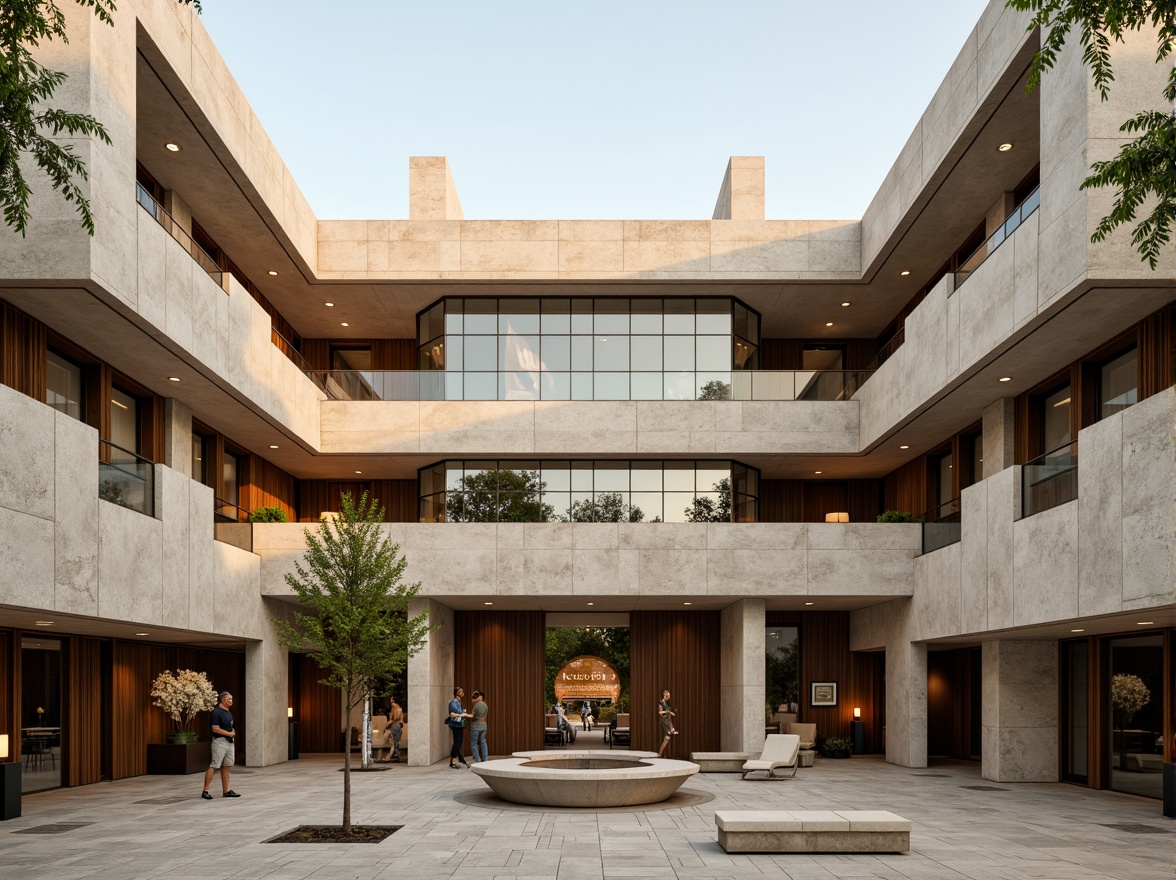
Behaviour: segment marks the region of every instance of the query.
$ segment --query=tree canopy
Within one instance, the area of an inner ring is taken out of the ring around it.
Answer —
[[[1141,110],[1122,124],[1119,130],[1135,138],[1122,146],[1114,159],[1094,162],[1080,189],[1114,187],[1117,191],[1111,212],[1100,220],[1090,240],[1101,243],[1118,226],[1131,223],[1145,203],[1153,203],[1150,211],[1133,229],[1132,240],[1143,260],[1155,270],[1161,250],[1169,244],[1172,224],[1176,216],[1176,80],[1176,67],[1172,69],[1161,93],[1168,106],[1163,110]],[[1055,66],[1060,52],[1075,30],[1085,61],[1103,101],[1107,100],[1114,77],[1110,52],[1112,40],[1121,42],[1126,32],[1155,29],[1157,41],[1156,64],[1161,63],[1171,55],[1176,37],[1176,0],[1006,0],[1006,7],[1034,13],[1030,28],[1042,27],[1042,48],[1036,53],[1030,69],[1029,89],[1037,87],[1044,72]]]
[[[641,508],[624,502],[623,497],[619,492],[598,494],[590,499],[584,499],[572,502],[566,514],[566,522],[642,522],[645,516]]]
[[[542,502],[542,494],[546,484],[541,480],[538,471],[502,469],[468,474],[461,479],[458,489],[448,492],[446,498],[446,519],[451,522],[548,522],[555,518],[554,506]]]
[[[713,494],[701,495],[696,496],[685,511],[686,522],[732,522],[732,512],[731,483],[729,478],[725,478],[713,485]]]

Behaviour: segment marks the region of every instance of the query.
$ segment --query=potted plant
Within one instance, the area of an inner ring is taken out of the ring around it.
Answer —
[[[829,737],[824,740],[819,749],[821,756],[827,758],[847,758],[851,757],[852,749],[852,743],[850,739],[837,737]]]
[[[165,735],[167,743],[195,743],[197,739],[194,723],[197,713],[210,711],[217,706],[217,694],[206,674],[187,669],[180,669],[173,674],[170,670],[160,673],[153,682],[151,693],[154,705],[163,709],[172,720],[174,728]]]
[[[1121,673],[1113,676],[1111,684],[1111,697],[1115,738],[1118,740],[1119,770],[1129,770],[1127,741],[1124,730],[1135,714],[1150,702],[1151,694],[1143,680],[1138,675]]]
[[[289,517],[281,506],[272,505],[270,506],[262,506],[255,509],[249,514],[248,521],[251,523],[289,523]]]
[[[918,522],[918,519],[912,515],[909,511],[887,510],[876,516],[877,523],[907,523]]]

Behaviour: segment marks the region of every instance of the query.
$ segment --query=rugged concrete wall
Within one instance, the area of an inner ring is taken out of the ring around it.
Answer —
[[[1059,666],[1057,641],[1034,641],[1002,640],[984,642],[982,654],[982,777],[999,782],[1056,782],[1058,778],[1058,700]]]
[[[721,636],[722,640],[720,682],[721,751],[760,751],[764,743],[762,730],[765,708],[765,628],[766,602],[762,599],[742,599],[724,608],[721,613]]]
[[[408,660],[408,762],[414,766],[425,766],[443,759],[449,754],[452,742],[452,733],[444,723],[455,682],[454,615],[451,609],[431,599],[417,598],[410,601],[410,617],[427,611],[430,623],[439,627],[428,634],[425,648]]]

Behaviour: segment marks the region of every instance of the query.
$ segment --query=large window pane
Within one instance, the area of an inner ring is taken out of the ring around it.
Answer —
[[[1071,442],[1071,390],[1068,384],[1044,398],[1041,403],[1042,453],[1052,451]]]
[[[768,706],[775,712],[797,713],[799,708],[799,655],[798,628],[794,626],[767,627],[765,633],[766,662],[765,679],[765,695]]]
[[[493,298],[466,298],[464,302],[465,309],[464,330],[465,334],[497,334],[497,300]]]
[[[1137,349],[1133,349],[1103,364],[1099,372],[1099,385],[1097,418],[1100,420],[1128,408],[1137,402],[1138,386],[1138,370]]]
[[[571,341],[571,349],[572,357],[571,370],[576,371],[591,371],[593,367],[592,354],[594,338],[589,336],[572,336]]]
[[[629,367],[629,337],[622,335],[599,336],[595,336],[594,354],[594,368],[597,372],[608,371],[627,371]]]
[[[538,335],[505,335],[499,338],[499,370],[540,370],[540,344]]]
[[[664,370],[669,371],[692,371],[695,367],[695,339],[691,336],[667,336],[664,340]]]
[[[633,298],[631,302],[631,327],[630,332],[634,334],[655,334],[660,335],[663,331],[662,302],[661,298]]]
[[[499,303],[499,334],[538,334],[540,330],[539,307],[539,300],[535,298],[500,298]]]
[[[82,370],[80,366],[53,351],[46,351],[46,394],[45,401],[48,405],[69,416],[80,421],[84,419]]]
[[[498,338],[494,336],[465,336],[465,347],[464,370],[469,371],[496,371],[498,367]]]
[[[112,444],[130,453],[139,453],[139,448],[137,399],[117,388],[112,388],[110,404],[110,440]]]
[[[594,332],[598,335],[629,334],[629,298],[602,298],[595,299]]]
[[[543,299],[541,303],[541,334],[567,334],[571,333],[570,308],[570,299]]]
[[[724,334],[729,335],[732,331],[732,301],[727,299],[709,299],[701,298],[696,301],[697,307],[696,332],[700,334]]]
[[[629,400],[629,374],[625,372],[605,373],[599,372],[594,374],[594,400]]]
[[[664,334],[681,334],[692,335],[695,331],[694,298],[682,298],[665,298],[664,303]]]
[[[541,373],[541,399],[548,400],[571,400],[571,375],[567,371],[557,373]]]
[[[696,336],[697,346],[697,358],[695,366],[697,370],[717,371],[730,370],[731,364],[731,341],[729,336]]]
[[[662,368],[662,336],[642,335],[629,337],[631,341],[631,364],[630,369],[634,371],[643,371],[660,372]]]
[[[542,336],[542,349],[541,349],[543,369],[555,372],[565,372],[571,370],[571,338],[567,336]]]
[[[1111,789],[1152,798],[1162,798],[1164,682],[1162,634],[1109,639],[1110,669],[1109,694],[1105,703],[1110,734]]]
[[[661,400],[663,395],[662,386],[662,373],[630,373],[630,400]]]

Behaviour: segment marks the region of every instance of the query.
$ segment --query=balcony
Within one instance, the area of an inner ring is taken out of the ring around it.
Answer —
[[[227,293],[227,273],[223,272],[214,259],[193,240],[187,231],[181,227],[141,184],[136,183],[136,200],[140,207],[156,221],[173,239],[179,243],[192,258],[214,281],[223,290]]]
[[[1078,499],[1078,457],[1077,442],[1074,441],[1044,454],[1022,466],[1022,519]]]
[[[253,551],[253,528],[249,520],[249,513],[244,509],[223,499],[214,498],[214,539],[223,543],[227,543],[249,552]]]
[[[954,276],[954,288],[948,292],[950,297],[1004,241],[1038,208],[1040,201],[1040,188],[1033,190],[988,239],[961,264]]]
[[[539,371],[522,373],[481,373],[450,371],[306,371],[307,375],[334,400],[354,401],[619,400],[848,401],[871,373],[863,370],[815,371],[743,371],[695,373],[552,373]]]
[[[922,553],[926,554],[961,541],[962,532],[961,511],[961,499],[957,497],[927,511],[918,518],[922,523]]]
[[[99,440],[99,470],[98,495],[100,499],[141,513],[154,518],[154,464],[145,458],[105,440]]]

